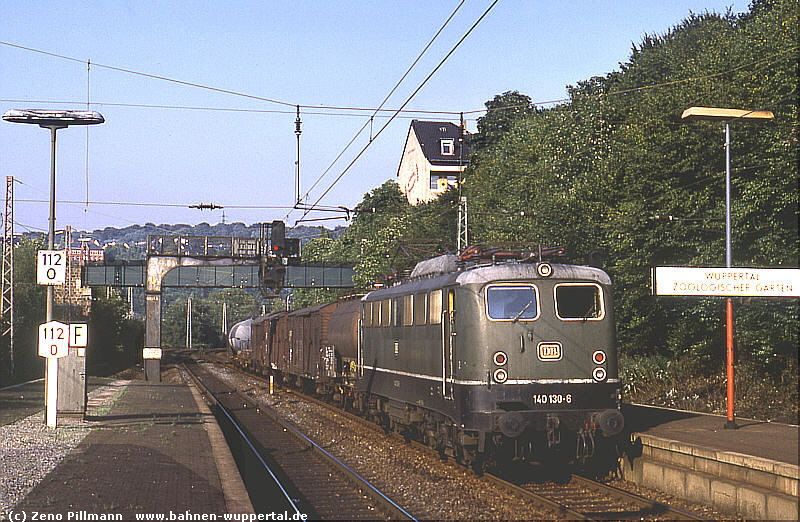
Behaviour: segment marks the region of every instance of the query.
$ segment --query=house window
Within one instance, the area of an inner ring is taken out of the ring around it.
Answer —
[[[454,155],[454,139],[440,139],[441,153],[443,155]]]
[[[431,172],[430,177],[430,190],[439,190],[444,191],[447,187],[447,185],[455,185],[457,182],[457,175],[443,172]]]

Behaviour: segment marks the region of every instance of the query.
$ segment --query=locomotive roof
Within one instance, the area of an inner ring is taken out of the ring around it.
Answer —
[[[539,279],[548,279],[590,281],[607,285],[611,285],[611,280],[607,273],[598,268],[579,265],[551,264],[552,274],[547,277],[540,276],[537,271],[537,263],[520,263],[511,262],[486,266],[480,266],[459,273],[458,284],[485,283],[498,280]]]
[[[547,277],[540,276],[537,271],[537,264],[533,263],[508,262],[470,267],[463,270],[426,278],[412,279],[391,287],[379,289],[368,293],[362,300],[372,300],[418,292],[422,292],[447,286],[471,284],[483,284],[500,281],[530,280],[589,281],[605,285],[611,285],[611,280],[607,273],[600,269],[588,266],[557,264],[551,264],[552,274]]]

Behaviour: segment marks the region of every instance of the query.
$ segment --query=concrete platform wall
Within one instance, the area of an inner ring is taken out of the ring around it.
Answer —
[[[720,511],[755,519],[798,520],[798,466],[731,452],[716,451],[648,435],[641,434],[636,436],[634,458],[626,457],[622,467],[624,478],[632,482],[692,501],[709,505]]]

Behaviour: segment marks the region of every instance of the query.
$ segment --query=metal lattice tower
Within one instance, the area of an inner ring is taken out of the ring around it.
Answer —
[[[7,176],[5,211],[3,215],[3,232],[1,277],[2,281],[2,294],[0,308],[0,316],[2,325],[0,329],[3,337],[9,337],[9,370],[12,378],[15,372],[14,361],[14,300],[13,283],[14,279],[13,246],[14,229],[13,231],[14,215],[13,186],[14,182],[14,176]]]
[[[458,228],[457,249],[459,253],[469,245],[468,238],[468,225],[467,202],[467,196],[461,196],[460,198],[458,210]]]

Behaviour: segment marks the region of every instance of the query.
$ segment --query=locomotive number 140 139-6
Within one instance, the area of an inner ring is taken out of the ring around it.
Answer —
[[[552,404],[556,405],[561,404],[570,404],[573,402],[573,398],[572,394],[533,394],[533,404]]]

